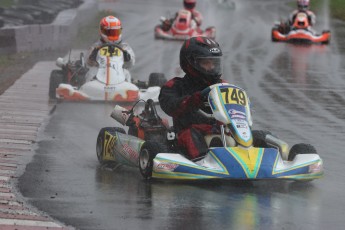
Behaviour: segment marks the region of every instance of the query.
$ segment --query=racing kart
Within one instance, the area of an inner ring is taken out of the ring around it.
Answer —
[[[203,36],[208,37],[214,39],[215,37],[216,31],[215,27],[207,27],[204,31],[196,24],[195,20],[193,20],[191,12],[183,9],[178,11],[175,19],[168,19],[164,17],[160,17],[161,24],[156,26],[154,30],[155,38],[158,39],[187,40],[191,37],[199,36]]]
[[[322,34],[318,34],[312,30],[308,20],[308,15],[304,12],[299,12],[296,16],[293,24],[291,27],[288,23],[281,21],[280,23],[276,23],[272,29],[271,34],[271,38],[273,42],[281,42],[304,43],[309,44],[313,43],[318,44],[316,43],[323,44],[329,44],[331,35],[330,31],[326,30],[323,31]]]
[[[52,71],[50,76],[49,89],[49,95],[51,99],[59,99],[75,101],[99,101],[122,102],[135,102],[140,99],[146,100],[151,98],[157,102],[161,86],[167,81],[163,73],[151,73],[148,82],[136,80],[132,80],[131,76],[128,70],[122,67],[124,63],[123,58],[123,50],[119,45],[107,43],[102,45],[97,54],[97,59],[98,67],[87,67],[85,61],[84,54],[80,53],[80,59],[72,62],[70,58],[66,63],[60,56],[56,61],[56,65],[62,69]]]
[[[295,144],[290,150],[287,143],[273,135],[268,131],[251,129],[252,122],[248,96],[244,90],[234,85],[221,83],[213,85],[208,97],[209,109],[198,111],[203,115],[217,120],[220,124],[220,134],[204,136],[209,148],[207,154],[197,159],[191,159],[187,157],[185,150],[177,146],[177,139],[173,127],[169,127],[167,120],[159,117],[152,101],[145,102],[145,107],[140,115],[134,115],[135,108],[128,110],[116,105],[111,115],[117,122],[129,127],[127,135],[123,128],[117,127],[107,127],[100,130],[97,140],[96,151],[99,162],[103,164],[123,164],[139,168],[141,174],[145,178],[192,180],[213,179],[235,179],[246,180],[281,179],[303,181],[309,181],[323,176],[323,162],[312,145],[303,143]]]

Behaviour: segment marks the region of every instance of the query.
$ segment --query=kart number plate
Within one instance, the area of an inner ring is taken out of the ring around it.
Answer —
[[[109,49],[109,47],[104,47],[99,50],[99,51],[102,57],[103,56],[108,56],[106,57],[115,56],[119,56],[121,55],[121,51],[120,49],[115,47],[114,49]]]
[[[245,106],[247,105],[248,101],[247,97],[244,91],[240,89],[234,88],[224,88],[220,89],[224,103],[225,104],[237,104]]]

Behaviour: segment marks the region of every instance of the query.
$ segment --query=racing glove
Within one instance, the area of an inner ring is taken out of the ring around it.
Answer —
[[[124,60],[125,62],[129,62],[131,60],[131,56],[127,51],[123,51]]]
[[[203,100],[207,99],[208,96],[210,91],[211,91],[211,88],[209,87],[207,87],[201,91],[201,96]]]

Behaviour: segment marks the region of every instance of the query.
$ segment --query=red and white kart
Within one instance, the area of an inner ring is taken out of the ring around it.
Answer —
[[[50,76],[49,93],[50,99],[61,99],[71,101],[98,101],[121,102],[135,102],[142,98],[144,100],[151,99],[157,103],[161,86],[167,81],[163,73],[151,73],[148,82],[142,81],[136,81],[132,80],[129,71],[123,68],[124,62],[122,48],[115,44],[105,44],[99,49],[96,60],[99,67],[86,67],[83,53],[80,54],[80,60],[64,62],[63,58],[58,58],[56,62],[57,66],[61,68],[60,70],[53,70]]]
[[[312,43],[329,44],[331,35],[330,31],[326,30],[321,33],[323,34],[317,34],[312,30],[308,20],[308,15],[304,12],[299,12],[296,17],[293,25],[291,26],[284,22],[276,23],[272,30],[271,34],[271,38],[273,42],[279,42],[306,43]]]
[[[182,9],[178,11],[177,15],[174,21],[164,18],[166,17],[161,17],[161,24],[156,26],[154,30],[156,40],[157,39],[162,39],[185,40],[191,37],[199,36],[203,36],[208,37],[213,39],[215,38],[216,30],[213,26],[207,28],[203,31],[196,23],[193,19],[190,11]]]

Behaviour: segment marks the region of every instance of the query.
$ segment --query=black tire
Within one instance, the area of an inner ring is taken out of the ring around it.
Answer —
[[[289,152],[288,161],[290,161],[294,160],[295,156],[299,154],[317,154],[315,147],[309,144],[301,143],[297,144],[295,144],[290,150]]]
[[[63,77],[64,79],[63,71],[61,70],[53,70],[51,73],[50,77],[49,88],[49,97],[52,99],[56,99],[56,89],[58,88],[59,84],[63,83]]]
[[[269,147],[266,141],[266,135],[268,134],[272,135],[273,134],[269,131],[263,130],[254,130],[252,131],[253,141],[253,146],[256,147],[265,148]]]
[[[139,155],[139,169],[142,176],[146,179],[150,179],[152,176],[153,164],[153,160],[157,154],[163,152],[167,152],[167,148],[162,144],[158,142],[150,141],[146,141],[142,146]]]
[[[102,164],[105,163],[103,159],[104,152],[103,154],[104,148],[104,143],[105,133],[106,131],[110,133],[112,135],[116,135],[117,132],[125,134],[126,133],[124,129],[119,127],[105,127],[100,130],[97,138],[96,147],[96,153],[98,161]]]
[[[151,73],[149,76],[148,86],[150,87],[157,86],[161,87],[162,86],[167,82],[167,78],[166,80],[164,73]]]
[[[325,45],[329,45],[330,43],[330,41],[328,40],[326,41],[321,42],[321,44]]]

